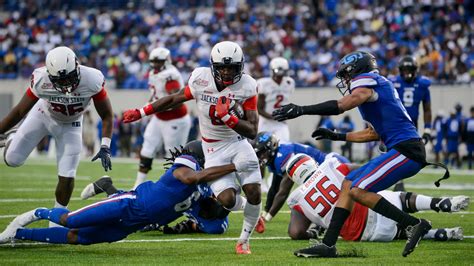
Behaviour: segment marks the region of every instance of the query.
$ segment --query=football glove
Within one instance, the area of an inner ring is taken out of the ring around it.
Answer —
[[[346,139],[346,134],[344,133],[337,133],[333,131],[326,128],[318,128],[313,132],[311,136],[317,140],[326,139],[338,141],[345,141]]]
[[[99,158],[101,159],[102,166],[104,167],[105,171],[112,170],[110,156],[111,158],[110,148],[104,145],[102,145],[99,151],[92,159],[93,162]]]
[[[424,132],[422,136],[423,141],[425,145],[429,143],[428,142],[432,141],[431,131],[430,128],[426,128],[425,127]]]
[[[218,98],[218,99],[216,107],[216,116],[221,119],[229,113],[230,100],[225,97],[226,96],[222,96]]]
[[[123,114],[123,123],[128,123],[133,122],[138,120],[142,117],[139,109],[129,109],[131,110],[126,110]]]
[[[291,103],[287,105],[284,105],[280,108],[274,111],[273,111],[272,115],[274,119],[278,121],[282,121],[295,118],[300,116],[303,115],[303,110],[302,106],[299,106]]]

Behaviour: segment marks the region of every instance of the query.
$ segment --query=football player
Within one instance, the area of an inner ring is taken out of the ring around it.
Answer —
[[[172,154],[172,165],[157,182],[147,181],[138,186],[135,190],[118,193],[108,199],[94,203],[72,212],[63,208],[38,208],[20,215],[15,218],[0,235],[0,243],[5,243],[15,239],[64,244],[80,244],[84,245],[108,242],[114,242],[123,239],[128,235],[152,223],[164,225],[169,223],[181,216],[200,196],[199,190],[201,186],[207,187],[206,182],[212,181],[231,173],[245,169],[254,169],[258,172],[258,164],[244,158],[239,158],[232,163],[220,166],[210,167],[201,171],[204,160],[200,141],[195,141],[186,145],[184,149]],[[63,226],[52,228],[23,228],[28,224],[42,219],[49,220]]]
[[[471,106],[470,111],[470,117],[466,119],[465,126],[466,143],[467,149],[468,155],[467,153],[468,161],[468,168],[471,169],[473,168],[474,152],[474,106]]]
[[[261,165],[268,166],[269,170],[273,173],[274,179],[279,180],[278,185],[272,185],[267,195],[267,198],[262,217],[260,217],[256,229],[259,233],[264,230],[264,224],[262,220],[269,221],[276,215],[283,205],[291,190],[293,183],[289,178],[285,171],[288,160],[291,156],[297,153],[307,154],[319,163],[321,163],[328,158],[335,156],[343,162],[349,162],[346,158],[336,153],[326,154],[317,149],[310,146],[297,143],[284,143],[280,144],[276,136],[270,132],[259,132],[253,144],[254,149]]]
[[[144,227],[141,231],[144,232],[156,230],[161,231],[165,234],[180,234],[201,232],[211,234],[222,234],[227,230],[228,226],[228,218],[227,218],[229,211],[222,207],[222,206],[215,198],[211,189],[207,186],[200,186],[198,191],[199,195],[194,202],[192,200],[190,207],[181,214],[189,218],[178,223],[172,227],[160,224],[151,224]],[[115,194],[121,192],[113,186],[112,179],[108,176],[104,176],[96,181],[87,185],[81,193],[81,198],[85,200],[98,194],[106,192],[107,197],[113,197]]]
[[[68,47],[62,46],[50,50],[46,57],[46,66],[35,69],[31,76],[31,83],[21,100],[6,117],[0,121],[0,134],[16,131],[12,128],[25,118],[14,135],[10,133],[5,143],[4,160],[7,165],[13,167],[21,166],[35,147],[46,136],[50,134],[55,141],[56,147],[58,174],[58,182],[55,193],[56,197],[55,207],[66,208],[69,202],[74,186],[74,179],[79,162],[82,146],[82,125],[83,115],[92,100],[97,111],[103,122],[101,148],[92,161],[100,158],[105,171],[111,170],[110,147],[113,124],[113,113],[110,101],[105,88],[105,79],[101,71],[80,64],[74,52]]]
[[[191,119],[188,113],[186,105],[180,104],[163,112],[156,113],[150,120],[144,132],[144,142],[140,152],[140,161],[139,168],[134,186],[134,188],[146,180],[148,173],[151,169],[153,159],[156,153],[163,145],[166,152],[175,147],[179,147],[187,142],[188,135],[191,127]],[[172,63],[169,49],[159,47],[152,50],[149,56],[149,60],[151,68],[149,75],[149,88],[151,92],[150,103],[160,98],[177,92],[184,87],[184,83],[180,73]]]
[[[194,99],[197,105],[199,117],[199,124],[203,142],[203,148],[206,160],[205,168],[230,163],[241,158],[258,163],[258,159],[252,147],[246,138],[253,139],[257,136],[258,122],[256,81],[250,76],[243,73],[244,63],[244,55],[240,46],[233,42],[225,41],[216,44],[212,49],[210,59],[211,67],[203,67],[197,68],[193,71],[186,87],[178,93],[163,97],[143,108],[129,110],[124,113],[124,122],[132,122],[151,114],[164,111],[186,101]],[[260,189],[261,175],[259,169],[243,169],[243,171],[226,175],[210,184],[212,190],[221,204],[230,211],[240,210],[244,206],[244,221],[240,237],[236,245],[236,254],[250,254],[249,238],[258,220],[261,206],[261,194]],[[244,110],[244,115],[240,117],[229,111],[229,107],[233,101],[239,102]],[[246,199],[239,195],[240,187],[235,183],[236,178],[246,196]]]
[[[431,106],[430,89],[431,81],[426,77],[418,74],[418,64],[416,60],[413,56],[403,56],[398,63],[399,75],[395,77],[391,80],[407,112],[415,126],[418,130],[418,121],[420,102],[423,106],[423,110],[424,128],[422,137],[425,143],[429,142],[431,139],[431,123],[432,119]],[[400,182],[395,185],[394,190],[397,191],[405,191],[403,182]]]
[[[322,242],[306,249],[295,251],[295,256],[314,257],[337,257],[337,251],[335,245],[343,225],[349,216],[355,201],[370,208],[376,212],[395,221],[404,228],[408,229],[408,239],[402,255],[406,256],[412,252],[423,237],[431,228],[431,223],[424,219],[419,219],[402,211],[385,199],[376,193],[389,187],[401,180],[413,176],[427,165],[424,144],[408,114],[403,106],[393,85],[389,80],[379,74],[375,57],[371,53],[360,51],[355,51],[344,56],[340,61],[336,77],[342,80],[337,86],[343,95],[341,99],[328,101],[310,106],[286,105],[274,112],[273,116],[278,120],[292,119],[304,115],[337,115],[354,108],[358,107],[363,119],[371,125],[366,129],[345,134],[321,128],[314,131],[312,136],[318,139],[326,139],[359,142],[382,140],[388,151],[370,160],[364,165],[356,170],[350,172],[344,181],[330,224]],[[442,179],[449,177],[447,170]],[[435,183],[439,186],[439,180]]]
[[[313,230],[309,230],[312,222],[322,228],[328,228],[341,188],[342,182],[351,169],[357,168],[357,166],[343,163],[336,158],[332,157],[319,164],[306,154],[296,154],[289,159],[286,170],[292,180],[300,186],[291,193],[287,202],[291,210],[291,216],[288,233],[293,240],[316,238]],[[340,234],[343,239],[351,241],[389,241],[397,239],[406,239],[406,231],[399,227],[396,222],[383,216],[360,204],[355,203],[353,211],[342,228]],[[404,212],[412,213],[424,210],[432,210],[438,212],[455,212],[468,208],[469,198],[465,196],[458,196],[450,198],[434,198],[409,192],[394,192],[385,190],[377,193]],[[441,241],[463,239],[463,231],[461,227],[450,228],[432,229],[423,237],[427,239],[433,239]]]
[[[290,141],[288,125],[284,122],[280,122],[273,119],[271,115],[272,112],[281,106],[289,103],[289,99],[295,88],[295,81],[288,75],[289,67],[288,61],[282,57],[276,57],[271,60],[269,66],[270,64],[271,77],[265,77],[257,80],[258,102],[258,112],[260,116],[259,123],[259,131],[267,131],[273,133],[282,143]]]

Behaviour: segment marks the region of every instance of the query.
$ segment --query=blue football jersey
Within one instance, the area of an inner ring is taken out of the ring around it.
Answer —
[[[194,202],[198,201],[201,196],[201,191],[206,190],[206,184],[192,185],[185,184],[173,176],[173,171],[178,168],[184,166],[196,170],[201,170],[197,162],[192,156],[186,155],[182,155],[175,159],[174,164],[163,174],[159,180],[155,182],[149,181],[143,183],[136,188],[137,200],[144,206],[147,215],[151,222],[152,223],[157,223],[161,225],[165,225],[182,216],[183,212],[190,208]]]
[[[459,137],[461,132],[460,133],[461,121],[458,117],[449,117],[446,121],[446,137],[449,138],[454,139]]]
[[[408,83],[399,75],[391,80],[401,99],[402,103],[415,126],[417,126],[417,123],[419,115],[420,104],[421,102],[428,103],[431,101],[429,87],[431,85],[431,81],[427,77],[418,75],[412,83]],[[429,125],[425,125],[425,127],[429,127]]]
[[[388,149],[401,142],[406,140],[420,138],[414,125],[405,108],[402,104],[397,92],[391,82],[386,78],[376,73],[363,73],[353,78],[350,86],[351,92],[362,87],[374,89],[374,95],[369,100],[358,107],[363,119],[373,127],[380,137]]]
[[[281,176],[285,171],[286,163],[290,157],[294,154],[299,153],[303,153],[308,155],[312,158],[319,163],[323,162],[327,154],[322,152],[319,150],[310,146],[296,143],[289,143],[285,144],[280,144],[277,151],[275,158],[273,162],[269,167],[270,171],[275,174]]]

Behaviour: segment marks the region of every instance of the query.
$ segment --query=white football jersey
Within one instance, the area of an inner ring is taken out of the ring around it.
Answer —
[[[282,106],[290,103],[289,99],[291,95],[295,89],[295,82],[292,77],[285,76],[280,84],[277,84],[271,77],[267,77],[263,78],[257,80],[257,88],[259,94],[265,95],[265,111],[270,114],[275,110]]]
[[[289,207],[305,215],[311,222],[328,229],[343,181],[349,170],[347,166],[343,164],[336,158],[332,157],[327,159],[320,165],[316,171],[307,181],[292,192],[287,201]]]
[[[257,95],[256,86],[257,88],[256,82],[252,77],[246,74],[243,74],[240,81],[227,87],[223,91],[218,91],[210,68],[206,67],[202,67],[200,68],[196,68],[192,73],[188,83],[191,93],[197,104],[197,107],[199,111],[199,123],[201,134],[204,138],[215,140],[223,140],[234,139],[238,133],[224,124],[221,120],[216,117],[216,104],[219,97],[224,96],[237,101],[242,104],[248,99]]]
[[[148,83],[152,98],[153,101],[165,96],[170,95],[170,93],[166,90],[165,86],[168,81],[175,80],[180,84],[180,88],[184,88],[184,82],[182,77],[178,70],[173,65],[168,65],[165,69],[156,73],[153,69],[149,73],[149,79]]]
[[[80,75],[80,81],[78,86],[71,94],[65,94],[58,91],[54,88],[48,76],[46,67],[43,67],[35,69],[31,77],[31,84],[29,90],[37,97],[45,101],[47,108],[48,115],[57,121],[64,123],[73,122],[80,118],[90,103],[91,97],[99,93],[104,89],[105,79],[103,75],[99,70],[81,65],[79,65]]]

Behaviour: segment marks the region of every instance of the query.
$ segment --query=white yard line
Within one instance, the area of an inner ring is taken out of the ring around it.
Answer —
[[[165,239],[145,239],[127,240],[123,240],[116,242],[110,244],[119,243],[148,243],[171,242],[190,242],[213,241],[236,241],[240,238],[234,237],[227,237],[225,238],[187,238]],[[53,244],[37,242],[27,242],[23,243],[17,243],[13,244],[9,243],[5,244],[0,244],[0,246],[19,246],[42,245],[53,245]],[[259,240],[290,240],[290,238],[286,236],[279,237],[252,237],[251,239],[252,241]],[[474,236],[464,236],[464,238],[473,240]]]

